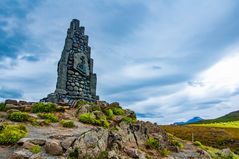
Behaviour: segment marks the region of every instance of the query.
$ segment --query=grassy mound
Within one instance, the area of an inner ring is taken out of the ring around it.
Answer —
[[[26,136],[27,134],[27,130],[25,126],[21,124],[17,125],[13,125],[5,124],[7,125],[3,125],[3,127],[0,131],[0,144],[14,144],[20,139]]]

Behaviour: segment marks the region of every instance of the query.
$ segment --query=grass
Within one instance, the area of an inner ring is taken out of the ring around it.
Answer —
[[[53,103],[44,103],[38,102],[40,103],[35,103],[32,107],[32,112],[35,113],[44,113],[55,112],[57,108],[55,104]]]
[[[51,122],[58,122],[59,120],[57,116],[55,114],[51,113],[39,113],[41,114],[37,114],[42,118],[48,120]]]
[[[12,121],[19,122],[21,122],[28,121],[29,117],[28,113],[24,112],[12,112],[9,116],[8,118]]]
[[[21,124],[17,125],[14,125],[6,124],[2,127],[4,128],[0,130],[0,143],[1,145],[14,144],[19,140],[27,135],[27,130],[25,126]]]
[[[239,128],[239,121],[232,121],[230,122],[225,122],[211,123],[205,124],[207,123],[203,124],[205,123],[197,124],[190,124],[190,126],[196,126],[211,127],[226,128]]]
[[[194,126],[161,126],[163,129],[177,137],[182,139],[191,141],[192,139],[192,135],[193,133],[194,141],[199,141],[204,145],[210,146],[221,149],[224,149],[229,147],[232,151],[238,154],[239,154],[239,129],[237,128],[216,128],[212,127]]]
[[[63,127],[71,128],[75,127],[75,125],[73,121],[71,120],[63,120],[59,123],[61,123]]]
[[[195,140],[194,145],[197,146],[202,149],[209,153],[210,156],[214,159],[239,159],[239,156],[234,153],[231,151],[227,151],[227,152],[220,150],[207,146],[203,145],[201,142],[197,141],[196,142]]]

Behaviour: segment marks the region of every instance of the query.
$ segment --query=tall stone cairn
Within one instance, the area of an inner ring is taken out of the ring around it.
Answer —
[[[80,21],[74,18],[71,22],[70,27],[67,32],[67,36],[65,41],[65,45],[60,59],[58,63],[58,70],[57,68],[58,75],[56,89],[54,93],[49,94],[47,98],[42,99],[41,101],[52,102],[68,102],[76,100],[81,100],[81,99],[90,101],[94,101],[100,99],[96,94],[96,88],[97,78],[95,73],[93,73],[93,60],[91,57],[91,49],[88,45],[88,36],[84,34],[85,28],[80,25]]]

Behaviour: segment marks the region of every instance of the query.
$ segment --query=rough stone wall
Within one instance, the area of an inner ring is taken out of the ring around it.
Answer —
[[[85,28],[81,26],[79,20],[73,19],[67,32],[67,36],[65,41],[65,45],[60,59],[58,63],[58,70],[57,68],[58,75],[55,93],[48,95],[48,98],[46,98],[46,101],[50,101],[49,100],[50,95],[52,98],[56,97],[56,102],[59,99],[66,99],[70,100],[71,99],[75,99],[98,100],[99,96],[96,96],[96,75],[93,71],[93,60],[91,57],[91,49],[88,45],[88,36],[84,34]]]

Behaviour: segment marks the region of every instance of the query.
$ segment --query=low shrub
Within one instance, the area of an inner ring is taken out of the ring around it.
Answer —
[[[64,127],[71,128],[75,127],[75,125],[73,121],[69,120],[63,120],[60,122],[63,126]]]
[[[159,141],[153,137],[149,137],[149,138],[146,143],[146,147],[153,149],[158,149],[159,147]]]
[[[42,113],[38,114],[41,118],[49,120],[51,122],[58,122],[59,120],[57,116],[55,114],[51,113]]]
[[[97,119],[90,113],[83,113],[85,114],[81,114],[79,117],[79,121],[80,121],[84,123],[93,125],[102,126],[106,128],[110,127],[109,126],[109,124],[107,120],[105,119],[107,118],[101,118]]]
[[[125,112],[122,108],[118,107],[116,108],[112,108],[113,114],[118,115],[124,115],[125,113]]]
[[[38,102],[40,103],[35,103],[32,107],[32,112],[35,113],[41,113],[46,112],[44,113],[55,112],[56,110],[56,105],[53,103],[44,103]]]
[[[101,111],[101,107],[96,105],[92,105],[91,108],[92,111]]]
[[[81,114],[79,117],[79,121],[80,121],[87,124],[94,124],[95,123],[95,119],[93,115],[90,113],[83,113],[85,114]]]
[[[0,130],[0,144],[14,144],[20,139],[26,136],[27,134],[27,130],[25,126],[21,124],[17,125],[9,125],[7,124],[2,127],[4,128]]]
[[[127,122],[128,123],[135,123],[137,121],[136,118],[126,117],[125,116],[122,120]]]
[[[58,112],[65,112],[65,108],[62,106],[57,106],[55,111]]]
[[[168,156],[171,152],[167,149],[166,148],[162,150],[161,149],[160,154],[165,157],[166,156]]]
[[[112,119],[114,117],[114,113],[113,113],[112,109],[107,109],[109,110],[105,110],[104,112],[106,115],[108,119]]]
[[[0,111],[5,111],[6,110],[6,106],[5,103],[0,103]]]
[[[39,124],[40,124],[38,120],[34,118],[29,118],[28,121],[34,126],[39,126]]]
[[[175,146],[181,149],[184,147],[183,143],[180,142],[176,140],[172,140],[171,142],[173,146]]]
[[[19,122],[28,121],[29,117],[29,115],[25,112],[13,112],[7,117],[12,121]]]
[[[33,154],[37,154],[37,153],[41,152],[41,146],[37,145],[34,145],[30,150]]]

